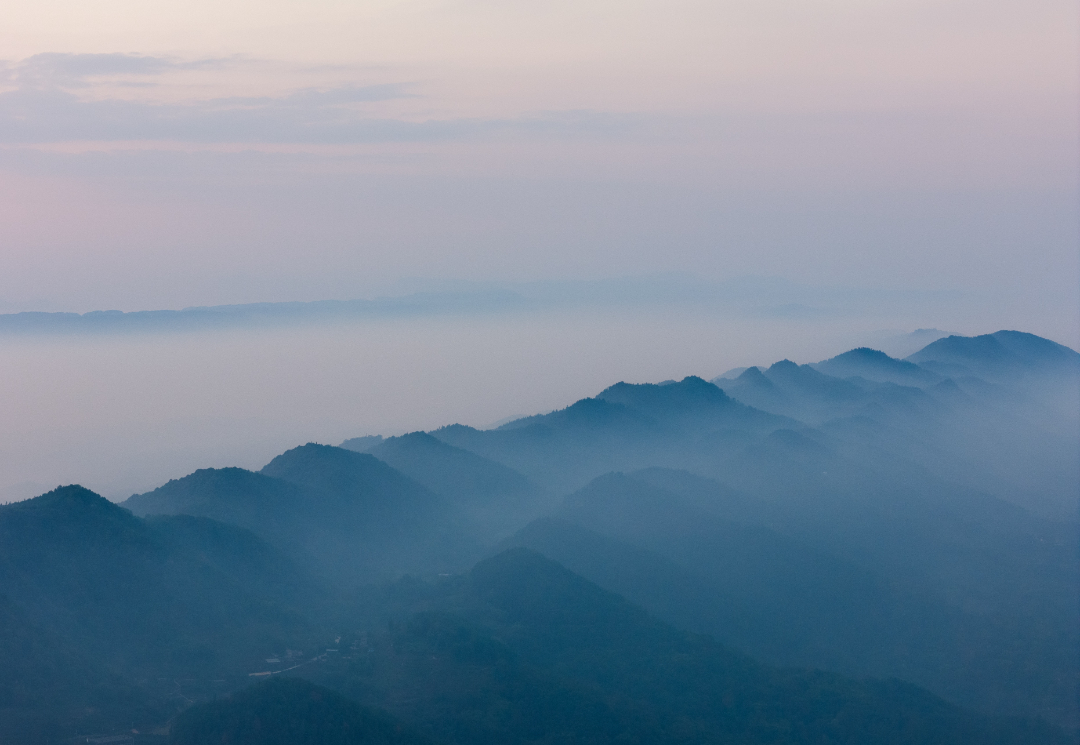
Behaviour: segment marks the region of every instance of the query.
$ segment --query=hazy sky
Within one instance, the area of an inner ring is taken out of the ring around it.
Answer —
[[[199,304],[358,297],[389,292],[409,278],[525,281],[690,272],[715,282],[751,274],[825,285],[957,291],[998,299],[1015,327],[1052,332],[1066,344],[1080,340],[1078,230],[1078,14],[1075,0],[828,0],[493,2],[210,0],[170,3],[139,0],[0,2],[0,258],[0,310],[182,307]]]
[[[337,327],[155,336],[0,340],[0,502],[74,480],[118,497],[211,464],[257,467],[289,446],[463,421],[474,425],[560,407],[620,380],[644,382],[790,358],[807,363],[883,337],[874,330],[931,327],[971,334],[1018,327],[1080,347],[1080,191],[1078,171],[1080,19],[1075,0],[582,1],[292,1],[0,0],[0,310],[133,310],[263,301],[341,299],[461,287],[621,288],[613,301],[540,313],[388,320]],[[566,282],[639,277],[613,285]]]

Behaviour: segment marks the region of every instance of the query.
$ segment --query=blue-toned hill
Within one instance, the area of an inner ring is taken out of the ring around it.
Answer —
[[[1009,378],[1027,374],[1048,375],[1057,374],[1080,375],[1080,353],[1053,341],[1024,332],[1003,330],[994,333],[972,337],[952,336],[935,341],[905,359],[950,376],[965,373],[992,379]]]
[[[820,372],[839,378],[861,377],[873,381],[895,383],[901,385],[927,386],[940,382],[942,377],[909,361],[896,359],[882,352],[862,346],[812,366]]]

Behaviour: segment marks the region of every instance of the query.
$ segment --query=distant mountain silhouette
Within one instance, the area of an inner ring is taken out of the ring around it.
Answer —
[[[296,484],[307,491],[312,511],[333,515],[335,520],[348,523],[358,530],[370,530],[372,521],[379,521],[378,529],[407,526],[445,515],[446,505],[432,492],[373,456],[330,446],[310,443],[277,456],[261,470],[260,474]]]
[[[889,382],[901,385],[911,385],[922,386],[935,384],[942,380],[941,376],[918,366],[912,362],[895,359],[882,352],[864,347],[858,348],[816,364],[812,367],[823,373],[840,378],[860,377],[877,382]]]
[[[619,383],[608,388],[594,398],[583,399],[562,410],[517,420],[494,430],[482,431],[456,424],[431,432],[437,439],[507,465],[553,491],[573,490],[602,472],[654,466],[686,467],[689,459],[697,462],[703,442],[745,441],[777,428],[796,424],[792,420],[757,410],[733,400],[714,385],[694,376],[668,385]]]
[[[307,500],[297,485],[272,477],[238,468],[201,469],[187,476],[172,480],[153,491],[131,497],[121,504],[138,516],[153,514],[183,514],[203,516],[245,527],[275,542],[281,542],[296,531],[285,521],[294,519],[308,508]]]
[[[798,365],[788,360],[782,360],[769,367],[764,373],[767,378],[784,389],[796,392],[802,396],[829,403],[840,403],[860,399],[864,391],[857,385],[819,372],[809,365]]]
[[[363,453],[367,452],[385,439],[380,435],[370,435],[346,439],[339,447],[357,452]]]
[[[714,381],[736,400],[764,411],[812,424],[855,414],[874,402],[873,384],[866,386],[867,381],[854,382],[823,373],[811,365],[799,365],[784,359],[763,370],[757,367],[749,368],[733,380],[720,380]]]
[[[965,373],[997,379],[1025,373],[1062,374],[1080,375],[1080,354],[1069,348],[1035,335],[1016,331],[1000,331],[995,333],[973,337],[951,336],[934,342],[905,359],[949,376]]]
[[[600,400],[623,405],[628,409],[650,418],[664,427],[696,425],[714,428],[741,425],[759,426],[777,423],[775,419],[738,403],[725,394],[719,387],[695,376],[690,376],[677,383],[664,385],[619,383],[604,390],[596,398]]]
[[[459,516],[448,502],[375,457],[325,445],[307,444],[276,457],[257,474],[237,468],[201,470],[145,494],[133,496],[123,504],[139,514],[185,514],[205,516],[242,525],[290,553],[330,581],[354,584],[407,571],[434,571],[456,566],[473,554],[472,543]]]
[[[521,474],[500,463],[448,444],[426,433],[416,432],[383,440],[367,451],[438,494],[479,523],[485,534],[507,530],[529,519],[550,506],[552,500]]]

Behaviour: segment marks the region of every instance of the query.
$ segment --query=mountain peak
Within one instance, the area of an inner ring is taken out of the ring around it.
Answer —
[[[858,347],[835,357],[831,359],[869,359],[881,361],[891,361],[895,359],[883,352],[869,347]]]
[[[423,431],[415,431],[398,436],[387,438],[377,445],[377,449],[384,450],[394,447],[407,446],[412,449],[420,449],[442,451],[447,451],[456,448]]]
[[[704,404],[725,404],[730,402],[729,397],[717,386],[697,376],[689,376],[678,382],[664,385],[652,384],[631,384],[620,382],[602,391],[596,398],[611,403],[621,404],[629,408],[649,410],[659,407],[670,408],[674,407],[679,408]]]
[[[34,498],[9,505],[8,509],[17,507],[29,511],[44,510],[69,513],[89,511],[127,513],[123,509],[92,491],[80,485],[73,484],[65,486],[59,486],[53,490]]]
[[[970,337],[953,335],[933,342],[906,359],[919,364],[951,366],[979,374],[1002,375],[1028,372],[1047,373],[1080,373],[1080,354],[1068,347],[1030,333],[1007,330],[1002,330],[994,333]]]
[[[859,377],[879,382],[888,382],[904,385],[920,385],[937,383],[942,377],[921,367],[912,362],[896,359],[881,351],[866,347],[860,347],[811,366],[818,371],[839,378]]]
[[[748,368],[733,381],[739,385],[748,385],[763,388],[775,388],[773,384],[765,375],[758,366]]]
[[[801,369],[801,366],[786,358],[773,364],[767,369],[766,373],[783,372],[792,372]]]
[[[59,487],[38,497],[0,507],[0,516],[6,516],[21,522],[28,520],[48,530],[59,528],[66,533],[105,533],[124,532],[136,527],[140,521],[130,511],[79,485],[70,485]]]
[[[242,506],[255,510],[269,509],[269,503],[298,496],[297,488],[293,485],[267,475],[235,467],[201,469],[178,479],[172,479],[164,485],[146,493],[133,495],[121,505],[137,515],[182,513],[204,515],[218,519],[237,521],[237,515],[231,511]]]
[[[283,474],[297,468],[314,469],[336,466],[366,466],[378,469],[388,467],[372,455],[353,451],[338,447],[309,442],[278,455],[258,473],[290,480]]]

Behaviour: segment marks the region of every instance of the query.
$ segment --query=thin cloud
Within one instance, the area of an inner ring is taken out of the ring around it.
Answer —
[[[641,117],[584,111],[552,112],[517,118],[428,120],[419,122],[374,117],[355,105],[411,97],[407,84],[347,86],[325,90],[303,89],[281,97],[232,97],[182,104],[164,104],[114,99],[86,101],[71,92],[55,88],[24,87],[0,94],[0,144],[37,144],[78,141],[183,141],[203,143],[285,143],[326,144],[447,141],[515,134],[544,137],[607,136],[625,133],[635,128]]]
[[[164,57],[120,53],[98,54],[42,53],[6,66],[5,79],[22,87],[59,88],[77,88],[91,85],[90,79],[98,77],[155,76],[170,72],[224,67],[234,60],[219,58],[213,58],[187,61]]]

